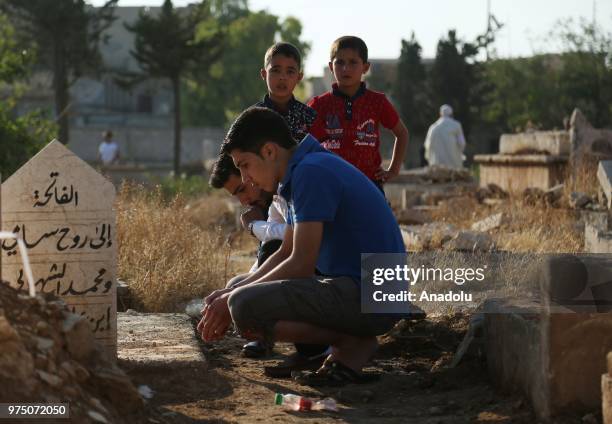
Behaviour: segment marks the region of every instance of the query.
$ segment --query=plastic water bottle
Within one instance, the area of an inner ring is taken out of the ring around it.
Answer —
[[[315,401],[309,398],[297,395],[276,393],[275,398],[275,405],[282,405],[286,409],[296,411],[323,410],[338,412],[338,409],[336,403],[333,398],[325,398],[321,400]]]

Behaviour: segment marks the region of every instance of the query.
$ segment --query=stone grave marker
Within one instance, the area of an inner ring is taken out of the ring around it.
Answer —
[[[575,109],[572,114],[571,120],[570,137],[571,148],[570,161],[574,166],[579,166],[584,158],[588,157],[600,160],[612,159],[612,130],[594,128],[579,109]]]
[[[600,189],[605,198],[608,209],[612,209],[612,161],[600,161],[598,167],[597,175],[600,185]]]
[[[55,139],[2,184],[1,209],[1,230],[15,233],[24,240],[27,247],[38,292],[52,293],[65,301],[71,311],[86,318],[96,339],[105,347],[112,358],[116,357],[117,334],[116,301],[116,233],[115,214],[112,207],[115,197],[115,189],[112,184]],[[27,289],[27,282],[14,240],[3,240],[0,249],[2,267],[0,277],[2,281],[20,289]]]

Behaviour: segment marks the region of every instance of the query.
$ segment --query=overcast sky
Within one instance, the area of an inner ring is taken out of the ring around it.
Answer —
[[[281,17],[296,16],[303,24],[303,38],[311,43],[311,51],[306,61],[305,70],[308,76],[321,75],[328,61],[329,48],[333,40],[342,35],[356,35],[366,40],[371,58],[395,58],[399,56],[402,38],[408,39],[413,30],[422,47],[424,57],[434,57],[437,41],[451,29],[456,29],[460,37],[466,40],[472,40],[486,29],[487,15],[487,0],[332,0],[249,0],[251,10],[265,9]],[[545,36],[559,19],[572,17],[577,20],[582,17],[591,21],[595,15],[596,22],[608,31],[612,30],[612,0],[491,0],[491,13],[505,25],[499,34],[495,47],[499,56],[506,57],[526,56],[536,52],[552,50]],[[119,6],[159,6],[164,2],[160,0],[119,0]],[[174,5],[181,6],[193,1],[175,0]],[[103,4],[103,0],[94,0],[95,5]]]

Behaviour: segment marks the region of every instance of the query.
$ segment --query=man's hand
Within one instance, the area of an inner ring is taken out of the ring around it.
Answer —
[[[220,296],[216,297],[213,301],[205,306],[204,311],[204,315],[197,327],[197,330],[200,334],[202,339],[206,342],[216,341],[221,339],[227,331],[231,322],[231,316],[229,310],[228,303],[229,293],[225,293]]]
[[[390,169],[389,170],[385,170],[381,168],[376,172],[375,177],[376,180],[382,182],[380,183],[385,183],[399,175],[399,171]]]
[[[204,315],[206,311],[206,307],[210,304],[217,298],[226,293],[228,293],[232,291],[234,289],[230,288],[222,288],[224,289],[219,289],[214,291],[204,298],[204,306],[202,310],[201,311],[202,315]]]
[[[248,226],[250,222],[255,221],[261,220],[265,220],[263,212],[260,207],[252,206],[242,213],[240,219],[241,219],[241,223],[244,229],[248,232]]]

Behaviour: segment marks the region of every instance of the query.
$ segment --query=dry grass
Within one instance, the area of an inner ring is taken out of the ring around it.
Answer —
[[[567,200],[572,192],[581,192],[593,196],[597,195],[599,184],[597,176],[597,172],[599,160],[585,155],[582,159],[573,165],[570,164],[566,169],[564,193],[564,196]]]
[[[215,220],[223,222],[226,208],[221,207],[221,199],[211,196],[196,210],[187,206],[183,198],[177,197],[169,202],[164,201],[160,191],[149,192],[140,186],[123,186],[118,197],[117,210],[119,256],[118,261],[118,275],[129,284],[130,290],[142,309],[152,312],[163,312],[174,311],[187,300],[206,295],[212,290],[223,286],[230,275],[229,262],[230,249],[227,245],[220,227],[214,224]],[[202,217],[199,222],[193,217]],[[207,213],[200,213],[205,208]]]
[[[432,214],[433,219],[454,225],[461,229],[469,229],[472,224],[491,215],[502,212],[504,217],[503,226],[490,232],[499,249],[512,252],[551,253],[574,253],[583,251],[583,236],[576,228],[576,212],[566,208],[557,208],[541,204],[531,205],[525,204],[521,196],[515,194],[498,205],[492,206],[481,204],[473,197],[464,197],[451,199],[445,202],[441,202],[438,209]]]

